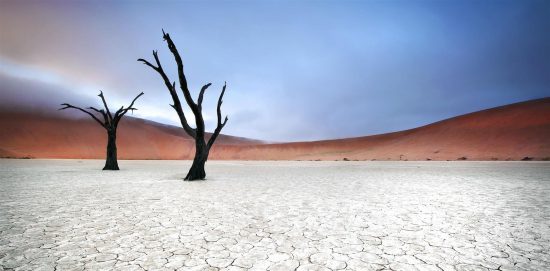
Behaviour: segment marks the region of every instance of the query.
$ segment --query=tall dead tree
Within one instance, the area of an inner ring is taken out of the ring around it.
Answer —
[[[182,126],[186,133],[195,140],[195,154],[192,165],[185,179],[190,181],[195,180],[203,180],[206,176],[204,167],[208,158],[209,152],[220,132],[228,120],[227,115],[222,123],[221,111],[222,99],[226,89],[226,83],[223,87],[217,103],[217,126],[207,143],[205,140],[205,125],[202,113],[202,105],[204,93],[211,83],[205,85],[201,88],[196,104],[193,99],[189,90],[187,80],[184,71],[182,59],[178,51],[169,34],[163,31],[163,37],[167,44],[169,49],[174,57],[177,67],[179,83],[179,87],[183,93],[185,100],[195,117],[196,128],[192,128],[188,123],[176,90],[176,82],[171,82],[161,64],[158,55],[158,51],[153,51],[153,55],[156,63],[155,65],[144,59],[137,59],[151,68],[161,76],[172,98],[173,102],[170,106],[177,112]]]
[[[70,104],[66,103],[60,104],[65,107],[63,107],[58,110],[63,110],[69,108],[77,109],[87,114],[91,117],[104,128],[106,129],[108,138],[106,160],[103,170],[119,170],[117,158],[116,134],[118,125],[123,116],[130,110],[138,110],[133,107],[134,103],[138,98],[145,93],[142,92],[134,98],[129,106],[125,108],[124,106],[117,110],[113,116],[110,111],[105,100],[103,93],[100,91],[99,97],[100,97],[103,103],[105,110],[93,107],[89,107],[86,109],[92,110],[98,113],[103,117],[103,122],[91,112],[82,108],[74,106]]]

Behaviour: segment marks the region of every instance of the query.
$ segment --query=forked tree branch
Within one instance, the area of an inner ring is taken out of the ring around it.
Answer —
[[[114,121],[114,125],[117,126],[121,118],[130,110],[138,110],[135,108],[133,108],[135,101],[141,96],[145,94],[142,92],[135,97],[127,108],[121,107],[115,114]]]
[[[176,62],[177,66],[178,76],[180,87],[184,95],[186,102],[191,110],[195,116],[195,120],[197,128],[194,132],[204,134],[204,121],[201,114],[197,104],[193,100],[189,90],[187,81],[186,77],[184,73],[184,69],[183,62],[179,53],[169,34],[163,31],[163,37],[167,44],[169,49],[172,53]]]
[[[115,121],[117,119],[119,114],[124,110],[124,106],[120,106],[122,107],[116,111],[114,117]]]
[[[108,107],[103,94],[101,90],[100,89],[100,94],[98,95],[101,99],[105,108],[105,110],[106,110],[109,122],[110,123],[112,124],[113,122],[113,118]]]
[[[160,69],[162,69],[159,64],[159,67],[155,66],[148,61],[144,59],[140,58],[139,57],[138,61],[142,62],[146,65],[150,67],[154,70],[158,72],[159,72]],[[153,51],[153,54],[155,59],[158,59],[157,53],[154,49]],[[157,63],[159,63],[160,64],[158,60]]]
[[[142,62],[146,65],[150,67],[158,73],[162,78],[165,84],[171,95],[173,102],[170,106],[176,111],[180,119],[183,128],[190,137],[196,139],[196,130],[190,126],[186,118],[183,110],[181,104],[180,100],[177,94],[175,86],[175,82],[171,83],[168,77],[164,71],[159,60],[157,51],[153,51],[153,55],[158,66],[152,64],[148,61],[144,59],[138,59],[138,61]]]

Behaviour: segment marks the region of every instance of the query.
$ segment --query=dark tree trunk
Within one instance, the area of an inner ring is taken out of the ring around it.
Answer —
[[[193,163],[185,179],[189,181],[198,180],[203,180],[206,176],[204,167],[209,155],[209,151],[228,120],[227,116],[222,122],[221,107],[222,101],[226,88],[225,83],[218,99],[217,110],[217,126],[206,144],[205,139],[205,125],[202,113],[202,104],[205,91],[212,84],[209,83],[203,86],[200,91],[197,102],[194,101],[188,87],[187,80],[184,71],[183,62],[175,45],[169,35],[163,31],[163,37],[167,44],[169,49],[172,53],[176,62],[178,69],[179,86],[183,94],[185,101],[191,110],[195,118],[196,128],[192,128],[189,124],[182,108],[181,102],[176,91],[176,82],[172,82],[168,77],[163,68],[160,62],[157,51],[153,51],[153,55],[156,63],[156,66],[144,59],[137,59],[157,72],[162,78],[164,83],[172,97],[173,102],[172,107],[177,113],[183,128],[187,134],[195,140],[196,151]]]
[[[205,169],[205,164],[208,158],[209,150],[205,143],[204,145],[204,140],[196,140],[196,150],[194,159],[191,167],[185,179],[189,181],[198,180],[204,180],[206,176]]]
[[[78,110],[89,115],[91,117],[105,129],[106,129],[108,136],[107,153],[106,162],[103,170],[119,170],[117,159],[116,134],[117,127],[119,122],[124,115],[130,110],[138,110],[133,107],[134,104],[137,99],[145,93],[142,92],[134,98],[129,106],[125,108],[124,106],[117,110],[113,116],[107,105],[105,98],[101,90],[99,96],[103,103],[105,110],[101,109],[101,110],[94,107],[90,107],[86,108],[101,114],[103,117],[103,121],[102,121],[89,111],[82,108],[71,105],[67,103],[63,103],[61,108],[58,110],[63,110],[69,108],[77,109]]]
[[[103,170],[119,170],[117,159],[117,155],[116,136],[116,131],[108,131],[108,138],[107,151],[106,162],[104,167]]]

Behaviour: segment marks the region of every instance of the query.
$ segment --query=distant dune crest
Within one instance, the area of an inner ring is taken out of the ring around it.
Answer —
[[[414,129],[385,134],[354,138],[308,142],[265,144],[259,140],[221,135],[212,150],[211,159],[238,160],[493,160],[550,160],[550,98],[543,98],[484,110],[452,118]],[[103,132],[91,120],[69,118],[61,114],[46,115],[41,113],[7,112],[0,112],[0,157],[19,158],[54,158],[103,159],[105,155],[105,140]],[[128,118],[121,122],[117,139],[119,159],[192,159],[194,152],[194,143],[180,128],[140,119]]]

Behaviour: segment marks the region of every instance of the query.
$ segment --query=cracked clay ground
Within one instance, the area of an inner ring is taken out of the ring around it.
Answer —
[[[121,172],[101,172],[102,161],[52,160],[0,160],[0,270],[176,270],[504,270],[550,270],[550,162],[224,162],[210,161],[207,166],[208,180],[201,182],[182,182],[189,162],[173,161],[121,161]]]

